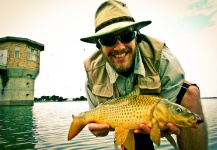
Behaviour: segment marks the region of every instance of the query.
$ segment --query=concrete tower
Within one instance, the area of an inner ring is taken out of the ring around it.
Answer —
[[[36,78],[39,73],[40,65],[40,52],[44,50],[44,45],[26,38],[16,37],[11,37],[7,36],[7,37],[0,38],[0,105],[34,105],[34,82]]]

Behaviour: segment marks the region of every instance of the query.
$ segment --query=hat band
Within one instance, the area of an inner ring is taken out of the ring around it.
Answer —
[[[109,20],[102,23],[98,26],[95,28],[95,33],[102,29],[103,28],[110,25],[114,23],[126,21],[130,21],[135,22],[135,21],[132,17],[126,16],[122,16],[120,17],[114,18]]]

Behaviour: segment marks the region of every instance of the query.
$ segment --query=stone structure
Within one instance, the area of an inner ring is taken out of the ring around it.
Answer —
[[[40,52],[44,50],[44,45],[26,38],[16,37],[11,37],[7,36],[7,37],[0,38],[0,105],[34,105],[34,82],[39,73],[40,65]]]

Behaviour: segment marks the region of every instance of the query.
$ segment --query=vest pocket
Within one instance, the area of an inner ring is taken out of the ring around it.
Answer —
[[[104,85],[94,85],[92,91],[92,93],[96,95],[97,96],[109,98],[113,96],[113,88],[112,84],[108,84]]]
[[[97,99],[98,103],[102,103],[106,101],[107,99],[112,98],[113,94],[113,88],[112,84],[108,84],[106,85],[94,85],[92,91],[92,92],[96,97],[96,101]]]

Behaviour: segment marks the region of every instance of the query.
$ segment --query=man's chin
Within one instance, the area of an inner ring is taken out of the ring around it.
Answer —
[[[131,67],[123,67],[115,69],[117,73],[124,75],[128,75],[126,74],[132,73],[133,68]]]

